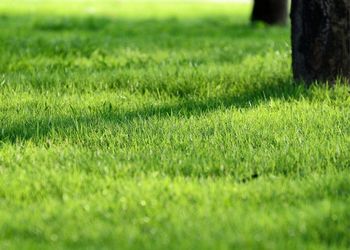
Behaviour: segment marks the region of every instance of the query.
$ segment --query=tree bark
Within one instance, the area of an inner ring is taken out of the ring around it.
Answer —
[[[284,25],[287,23],[288,13],[288,0],[255,0],[252,14],[251,18],[252,22],[260,22],[258,21],[264,22],[271,25]]]
[[[292,11],[291,15],[292,21],[292,63],[294,78],[305,82],[309,84],[315,81],[328,81],[332,83],[339,77],[350,80],[350,0],[292,0]]]

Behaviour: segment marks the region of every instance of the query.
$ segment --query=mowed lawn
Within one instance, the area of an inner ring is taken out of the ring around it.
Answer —
[[[307,88],[293,82],[290,65],[290,28],[250,27],[249,22],[250,5],[244,4],[187,3],[115,1],[1,0],[0,5],[0,249],[265,249],[350,249],[350,87],[339,84],[332,88],[317,85]]]

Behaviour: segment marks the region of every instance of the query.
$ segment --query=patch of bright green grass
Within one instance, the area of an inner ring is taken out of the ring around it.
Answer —
[[[255,28],[248,25],[250,5],[198,3],[131,3],[112,1],[4,1],[0,6],[0,249],[9,249],[301,249],[348,249],[350,225],[350,106],[349,87],[338,85],[333,88],[318,86],[307,88],[293,83],[290,71],[289,28]]]

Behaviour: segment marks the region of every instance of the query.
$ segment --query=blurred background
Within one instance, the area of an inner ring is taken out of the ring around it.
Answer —
[[[234,82],[245,82],[249,79],[249,87],[255,88],[264,81],[263,76],[267,79],[279,75],[289,79],[290,73],[290,31],[288,26],[280,26],[268,27],[264,25],[251,25],[253,5],[251,1],[240,0],[82,0],[2,0],[0,4],[0,26],[2,31],[0,37],[3,44],[0,48],[2,55],[0,59],[1,66],[0,73],[6,74],[7,81],[17,88],[45,91],[55,89],[61,91],[118,90],[122,89],[133,92],[165,93],[172,96],[181,97],[222,95],[232,91],[237,92]],[[252,70],[254,75],[260,74],[258,83],[252,82],[249,75]],[[193,69],[197,69],[197,76],[192,75]]]
[[[0,2],[0,7],[3,12],[10,11],[23,12],[27,13],[34,12],[42,12],[48,14],[91,14],[89,15],[97,14],[120,15],[125,14],[121,8],[128,6],[133,6],[132,10],[137,12],[141,17],[149,14],[149,9],[143,8],[146,6],[168,5],[169,8],[175,8],[172,11],[177,14],[176,8],[184,4],[187,5],[208,5],[215,4],[222,5],[243,4],[251,7],[253,1],[247,0],[104,0],[100,1],[94,0],[71,0],[73,1],[65,0],[60,1],[58,0],[49,0],[45,1],[35,0],[4,0]],[[160,12],[158,16],[162,15]]]

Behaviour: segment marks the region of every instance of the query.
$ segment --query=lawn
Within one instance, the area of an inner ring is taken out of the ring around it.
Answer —
[[[118,1],[0,0],[0,249],[265,249],[350,249],[350,87],[338,84],[334,87],[315,85],[308,88],[292,80],[290,64],[290,27],[249,26],[250,5],[234,3],[194,3]]]

